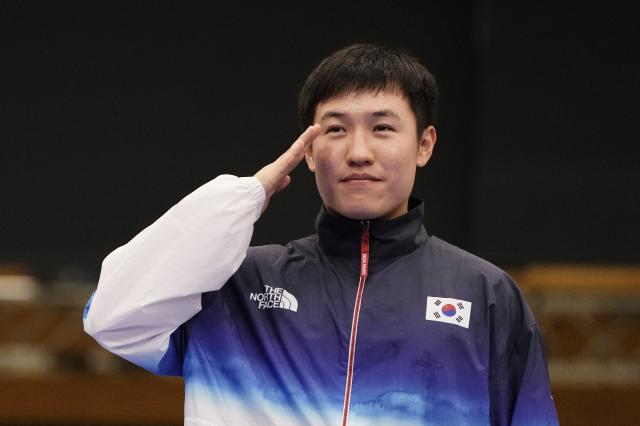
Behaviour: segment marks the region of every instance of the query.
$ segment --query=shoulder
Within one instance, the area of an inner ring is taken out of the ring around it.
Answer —
[[[432,259],[434,267],[438,269],[447,269],[481,275],[492,281],[512,280],[505,271],[494,264],[470,252],[434,236],[431,236],[426,246],[426,255]]]
[[[303,238],[291,241],[284,245],[278,244],[274,244],[255,246],[250,246],[247,250],[245,264],[269,264],[274,265],[286,259],[290,260],[298,258],[306,258],[313,257],[317,250],[317,237],[315,234]]]
[[[471,284],[469,290],[476,295],[475,300],[482,300],[486,308],[491,310],[487,315],[492,318],[496,324],[509,325],[504,331],[509,330],[520,333],[530,331],[537,327],[535,318],[527,302],[524,294],[516,282],[507,272],[490,262],[436,237],[431,237],[429,241],[433,254],[441,268],[467,283]]]
[[[523,314],[530,318],[529,310],[524,296],[518,285],[508,273],[494,264],[478,256],[436,237],[430,237],[426,248],[427,252],[426,257],[431,266],[432,275],[453,286],[462,286],[471,299],[480,301],[499,310],[504,310],[504,314],[509,317]]]

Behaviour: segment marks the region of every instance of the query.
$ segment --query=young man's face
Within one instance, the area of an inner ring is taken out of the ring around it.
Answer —
[[[430,158],[436,139],[435,127],[429,126],[418,136],[416,132],[416,119],[405,97],[394,92],[382,91],[380,92],[352,92],[337,96],[319,104],[316,108],[314,123],[320,123],[322,131],[306,154],[306,160],[311,171],[315,172],[318,189],[325,206],[328,210],[352,219],[391,219],[406,213],[408,209],[408,200],[414,183],[416,168],[424,166]]]

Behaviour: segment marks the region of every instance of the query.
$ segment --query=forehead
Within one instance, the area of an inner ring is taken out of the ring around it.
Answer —
[[[363,116],[372,115],[380,111],[391,111],[401,120],[415,121],[415,117],[411,109],[407,99],[403,94],[395,91],[366,91],[362,92],[349,92],[338,95],[319,103],[316,107],[314,118],[314,122],[318,122],[327,112],[337,112],[345,115],[358,116]]]

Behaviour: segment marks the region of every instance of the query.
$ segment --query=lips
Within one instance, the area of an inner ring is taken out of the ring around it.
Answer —
[[[340,182],[348,182],[369,181],[378,181],[382,180],[372,175],[364,173],[355,173],[350,175],[340,180],[342,181]]]

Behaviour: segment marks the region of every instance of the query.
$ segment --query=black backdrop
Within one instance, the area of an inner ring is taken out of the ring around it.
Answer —
[[[637,262],[640,169],[636,157],[640,135],[634,118],[640,82],[636,42],[640,37],[629,12],[594,7],[562,10],[550,3],[517,7],[506,1],[461,1],[442,2],[312,3],[287,6],[210,3],[199,7],[151,2],[79,3],[0,2],[0,111],[1,129],[0,262],[23,263],[49,277],[70,268],[95,279],[103,257],[150,223],[186,194],[220,173],[250,175],[279,154],[297,136],[296,95],[304,79],[321,58],[337,48],[359,41],[381,42],[405,48],[420,56],[436,77],[442,90],[437,149],[428,167],[419,172],[414,193],[426,200],[428,231],[503,266],[536,261],[561,262]],[[302,164],[293,174],[292,187],[275,199],[257,225],[252,244],[281,243],[313,232],[313,221],[320,205],[312,176]]]

